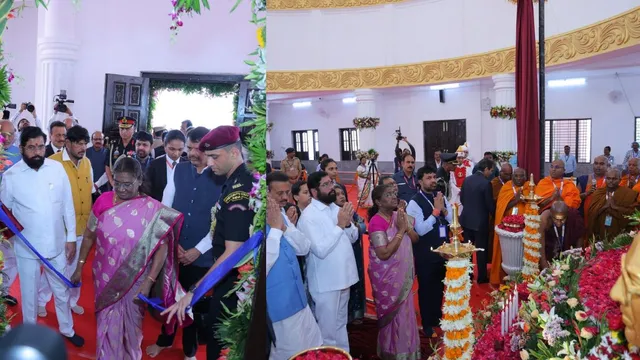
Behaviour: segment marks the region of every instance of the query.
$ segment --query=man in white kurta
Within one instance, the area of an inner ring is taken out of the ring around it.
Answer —
[[[3,174],[0,184],[0,200],[13,214],[17,220],[24,228],[22,233],[38,252],[52,264],[60,273],[64,273],[65,267],[75,254],[76,236],[76,220],[70,184],[62,164],[53,160],[44,158],[46,136],[39,128],[29,127],[23,131],[22,136],[27,139],[20,148],[23,159]],[[38,294],[37,289],[40,281],[42,262],[20,239],[14,238],[14,244],[21,290],[23,321],[27,323],[36,323]],[[83,346],[84,340],[73,331],[73,321],[69,304],[69,288],[49,268],[45,268],[43,275],[47,277],[54,295],[56,312],[60,333],[77,346]]]
[[[281,241],[287,241],[297,256],[307,256],[310,249],[310,241],[295,225],[297,214],[295,207],[290,207],[287,215],[283,209],[290,195],[291,185],[288,181],[288,177],[283,172],[270,173],[267,178],[268,192],[267,223],[270,227],[267,237],[266,260],[267,282],[267,301],[277,301],[278,294],[269,294],[269,280],[278,281],[282,279],[271,279],[268,274],[281,255]],[[275,344],[271,345],[270,360],[287,360],[296,354],[304,350],[323,345],[323,339],[315,318],[308,304],[304,308],[291,316],[279,321],[274,321],[273,328],[275,335]],[[299,284],[294,288],[303,288],[302,278],[295,279]],[[296,262],[289,265],[298,269],[300,265]]]
[[[306,276],[310,293],[315,303],[315,313],[324,341],[324,345],[335,346],[349,352],[349,344],[347,331],[348,307],[351,286],[359,281],[358,273],[352,245],[358,238],[358,228],[350,222],[353,215],[353,207],[349,202],[341,208],[334,204],[336,197],[333,182],[327,173],[321,171],[310,175],[307,183],[313,197],[311,204],[303,211],[297,226],[310,239],[310,252],[307,258]]]

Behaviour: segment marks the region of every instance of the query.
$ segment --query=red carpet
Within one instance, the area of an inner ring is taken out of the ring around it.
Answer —
[[[81,297],[78,304],[84,308],[86,312],[82,315],[73,314],[74,322],[74,331],[85,339],[85,345],[81,348],[77,348],[68,343],[69,360],[96,359],[96,327],[94,293],[94,289],[92,285],[91,263],[93,259],[93,255],[91,255],[83,269],[82,283],[83,282]],[[160,323],[156,321],[147,315],[143,324],[143,330],[144,336],[142,344],[143,354],[143,359],[152,359],[144,353],[146,347],[155,342],[160,331]],[[180,360],[184,359],[182,348],[181,331],[178,331],[178,335],[174,342],[174,347],[165,350],[158,356],[154,359],[167,360]],[[54,304],[54,299],[47,306],[47,310],[48,314],[46,318],[38,318],[38,323],[51,327],[57,331],[58,325],[56,318]],[[22,322],[21,305],[9,308],[9,317],[12,313],[16,314],[11,323],[13,327]],[[19,279],[12,285],[11,294],[20,300]],[[206,359],[206,347],[201,345],[197,355],[198,359]]]
[[[376,352],[377,348],[377,328],[375,320],[371,319],[365,319],[361,325],[349,325],[349,333],[351,352],[352,356],[361,360],[377,360]],[[471,297],[470,304],[472,309],[476,310],[482,307],[481,303],[483,299],[488,299],[488,293],[494,289],[488,284],[481,284],[473,283],[471,291]],[[369,279],[367,273],[368,261],[368,250],[369,246],[368,237],[365,235],[363,240],[366,295],[367,299],[373,299],[372,291]],[[426,359],[432,352],[431,346],[436,344],[437,340],[426,339],[423,335],[421,338],[421,347],[423,359]],[[347,188],[349,201],[353,204],[357,204],[357,186],[348,184]],[[414,283],[414,300],[419,324],[421,323],[419,310],[417,290],[418,288],[417,278]],[[368,316],[375,317],[375,305],[371,302],[367,302],[367,307],[366,312]],[[367,219],[366,209],[359,209],[358,214]]]

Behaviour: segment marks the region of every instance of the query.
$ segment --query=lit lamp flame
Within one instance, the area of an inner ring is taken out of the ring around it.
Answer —
[[[462,243],[460,239],[462,232],[462,227],[459,222],[458,209],[458,204],[452,204],[452,222],[449,226],[452,234],[450,242],[446,242],[436,249],[430,249],[434,252],[438,253],[447,260],[449,259],[470,256],[473,252],[480,251],[484,251],[484,249],[476,248],[472,243]]]

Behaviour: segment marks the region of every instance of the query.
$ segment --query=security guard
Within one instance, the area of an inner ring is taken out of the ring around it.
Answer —
[[[110,184],[113,186],[113,176],[110,168],[115,164],[116,160],[122,156],[133,156],[135,153],[135,142],[134,137],[136,121],[134,118],[126,116],[120,119],[118,123],[120,139],[116,142],[115,140],[111,141],[108,154],[105,158],[105,171]]]
[[[208,157],[208,164],[216,175],[226,177],[219,199],[212,210],[212,252],[214,263],[207,273],[208,274],[238,249],[250,236],[250,227],[253,223],[254,211],[249,207],[250,193],[253,187],[254,178],[247,168],[243,160],[239,128],[234,126],[219,126],[208,133],[201,141],[199,147]],[[236,308],[238,299],[236,295],[225,296],[233,289],[239,274],[238,269],[234,269],[214,287],[208,315],[203,320],[205,327],[215,330],[220,324],[224,313],[222,304],[232,311]],[[202,279],[188,289],[188,294],[165,312],[171,317],[176,313],[179,319],[184,318],[185,311],[192,299],[193,293]],[[224,345],[211,333],[202,341],[207,343],[207,360],[217,360]]]
[[[441,156],[442,166],[438,169],[436,173],[437,183],[437,191],[443,193],[447,199],[447,200],[451,200],[450,178],[450,174],[454,169],[457,164],[457,155],[453,153],[442,153]]]

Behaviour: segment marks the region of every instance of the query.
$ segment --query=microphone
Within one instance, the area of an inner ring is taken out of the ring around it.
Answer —
[[[10,330],[4,336],[0,338],[0,360],[67,360],[68,356],[65,344],[62,336],[50,328],[34,324],[22,324],[17,327]]]

